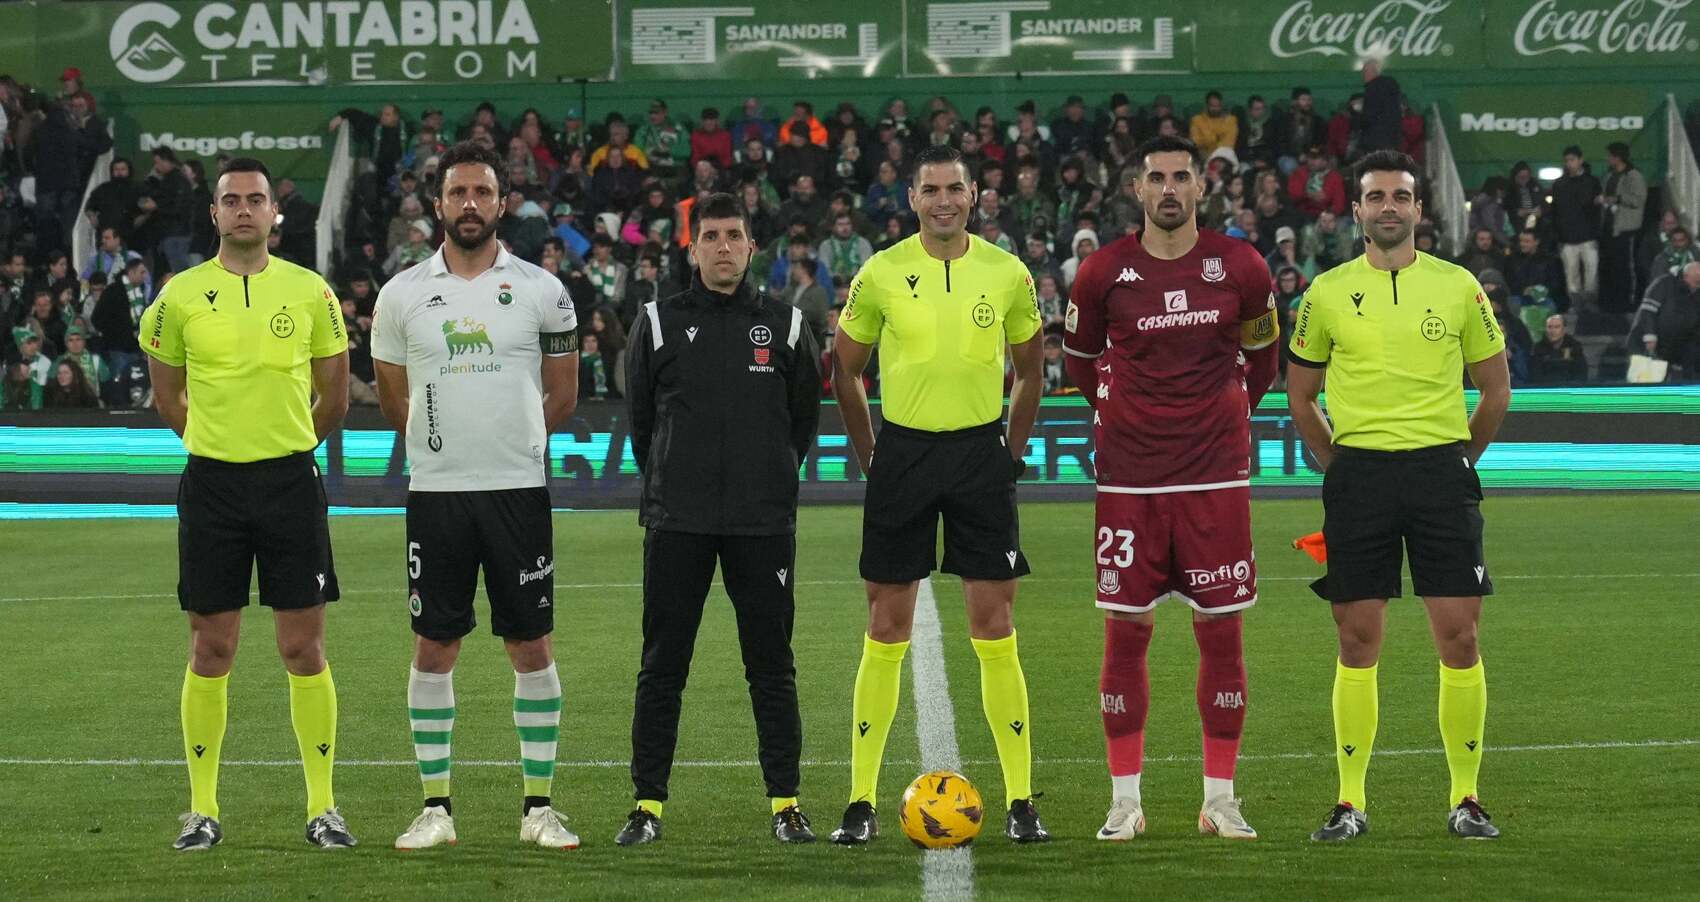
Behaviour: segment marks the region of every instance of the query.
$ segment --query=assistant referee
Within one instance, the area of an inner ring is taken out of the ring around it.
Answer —
[[[870,618],[853,696],[851,804],[832,840],[841,844],[862,844],[877,836],[876,795],[880,762],[898,702],[902,659],[908,648],[919,583],[935,568],[937,524],[944,517],[944,571],[963,578],[971,640],[981,664],[982,701],[1002,766],[1008,810],[1005,834],[1019,843],[1049,839],[1032,801],[1030,731],[1026,685],[1018,658],[1012,614],[1018,578],[1030,572],[1019,545],[1015,484],[1024,468],[1023,455],[1037,412],[1041,387],[1042,335],[1032,280],[1020,260],[966,231],[978,191],[958,151],[937,145],[917,155],[909,198],[920,220],[920,232],[871,258],[854,280],[836,337],[833,384],[850,440],[867,478],[860,572],[866,584]],[[876,343],[880,349],[883,424],[876,447],[862,376]],[[1002,420],[1006,345],[1016,369],[1006,436]]]
[[[176,275],[141,317],[140,345],[147,354],[159,414],[183,440],[190,457],[179,486],[179,602],[189,618],[192,650],[181,694],[181,718],[193,801],[174,849],[205,850],[222,841],[216,792],[220,754],[226,723],[228,678],[237,648],[241,609],[248,604],[251,573],[258,564],[259,601],[274,611],[278,648],[289,676],[291,717],[304,765],[307,789],[307,842],[326,849],[356,845],[332,798],[332,770],[336,745],[337,695],[324,654],[324,603],[339,598],[329,539],[326,499],[312,451],[341,421],[348,408],[348,345],[338,301],[318,274],[267,254],[267,237],[279,217],[269,173],[257,159],[239,158],[224,164],[208,211],[221,237],[217,257]]]
[[[1297,430],[1325,473],[1323,492],[1328,571],[1312,588],[1331,604],[1340,642],[1333,699],[1340,798],[1313,840],[1342,841],[1368,832],[1365,779],[1378,719],[1377,669],[1388,599],[1401,595],[1402,544],[1408,554],[1415,592],[1424,600],[1440,660],[1439,722],[1451,777],[1448,830],[1459,837],[1492,838],[1499,832],[1476,799],[1485,723],[1486,683],[1476,638],[1483,597],[1493,593],[1483,550],[1482,490],[1475,465],[1497,432],[1510,404],[1505,342],[1479,284],[1466,270],[1415,250],[1414,227],[1422,215],[1416,163],[1402,152],[1376,151],[1356,164],[1354,213],[1367,239],[1365,254],[1318,277],[1304,297],[1289,351],[1289,398]],[[1467,420],[1461,380],[1465,369],[1481,396]],[[1316,401],[1326,379],[1330,427]]]

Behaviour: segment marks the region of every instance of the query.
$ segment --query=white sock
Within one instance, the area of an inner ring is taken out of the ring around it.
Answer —
[[[1112,774],[1112,791],[1113,799],[1124,798],[1129,799],[1137,804],[1141,804],[1141,774],[1136,774],[1118,776]]]
[[[1205,776],[1203,780],[1204,796],[1207,802],[1211,799],[1221,797],[1234,798],[1234,784],[1232,779],[1222,779]]]

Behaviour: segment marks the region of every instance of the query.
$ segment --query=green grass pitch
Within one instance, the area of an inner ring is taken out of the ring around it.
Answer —
[[[729,606],[717,585],[698,645],[662,843],[626,851],[611,842],[632,802],[625,765],[639,644],[639,529],[627,511],[557,516],[557,645],[566,700],[554,798],[585,842],[579,851],[556,854],[518,845],[519,767],[510,716],[511,672],[483,613],[456,672],[455,794],[459,847],[404,855],[389,847],[420,805],[404,705],[409,649],[400,518],[339,518],[333,526],[344,600],[331,607],[328,646],[341,704],[337,798],[362,846],[347,853],[320,853],[303,843],[303,789],[269,614],[250,609],[234,676],[221,791],[226,843],[209,854],[182,856],[168,849],[188,794],[176,713],[187,631],[174,599],[177,531],[169,520],[8,524],[8,577],[0,591],[0,813],[0,898],[346,899],[667,898],[913,899],[921,895],[922,855],[901,837],[893,805],[919,764],[909,673],[881,783],[885,836],[869,848],[781,847],[771,839]],[[1053,844],[1013,848],[992,816],[972,855],[979,898],[1233,897],[1238,898],[1667,898],[1700,893],[1695,812],[1700,802],[1700,724],[1693,712],[1700,500],[1683,494],[1489,498],[1488,553],[1500,594],[1489,602],[1482,635],[1491,693],[1482,799],[1507,835],[1496,843],[1463,843],[1445,835],[1446,771],[1435,722],[1436,660],[1417,601],[1395,602],[1381,672],[1381,726],[1369,784],[1373,834],[1344,847],[1319,847],[1306,839],[1335,799],[1329,706],[1334,640],[1327,608],[1305,586],[1318,568],[1286,543],[1320,524],[1317,501],[1258,501],[1253,511],[1263,585],[1246,627],[1251,706],[1237,785],[1260,840],[1235,845],[1197,835],[1199,729],[1192,695],[1196,656],[1185,607],[1165,606],[1154,643],[1145,797],[1151,833],[1128,845],[1093,841],[1109,800],[1096,688],[1103,637],[1094,598],[1090,504],[1025,504],[1023,540],[1036,574],[1023,584],[1016,612],[1033,711],[1036,786]],[[848,706],[865,611],[856,571],[860,511],[840,506],[802,512],[795,646],[805,724],[804,805],[822,836],[834,826],[848,788]],[[994,808],[1003,795],[956,580],[935,579],[964,769]]]

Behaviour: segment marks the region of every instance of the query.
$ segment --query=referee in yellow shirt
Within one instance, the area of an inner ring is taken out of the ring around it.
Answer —
[[[323,849],[356,845],[334,803],[332,783],[337,711],[335,688],[324,655],[324,603],[339,598],[329,539],[327,504],[312,450],[342,421],[348,406],[348,355],[339,302],[318,274],[267,254],[267,238],[279,215],[268,171],[258,160],[239,158],[222,167],[208,212],[222,239],[217,257],[176,275],[142,316],[140,332],[161,417],[182,438],[190,457],[179,486],[179,602],[189,618],[192,648],[181,696],[181,718],[193,801],[174,849],[206,850],[222,840],[216,789],[227,708],[227,682],[237,648],[241,609],[248,604],[251,574],[257,561],[260,603],[274,610],[278,648],[288,674],[292,721],[303,760],[307,791],[307,841]]]
[[[1365,254],[1318,277],[1303,298],[1290,348],[1289,398],[1296,427],[1325,473],[1323,492],[1328,571],[1312,588],[1332,605],[1340,650],[1332,698],[1340,798],[1313,840],[1344,841],[1368,832],[1365,779],[1378,721],[1377,665],[1383,637],[1387,599],[1401,595],[1402,542],[1417,595],[1423,597],[1440,660],[1439,723],[1451,776],[1448,828],[1453,835],[1489,839],[1499,834],[1476,798],[1485,727],[1486,682],[1476,640],[1483,596],[1493,594],[1483,548],[1482,490],[1475,465],[1499,429],[1511,401],[1504,341],[1481,287],[1466,270],[1415,250],[1413,232],[1422,214],[1416,163],[1396,151],[1377,151],[1356,164],[1354,213],[1367,239]],[[1466,369],[1481,398],[1467,420],[1461,380]],[[1326,379],[1330,427],[1316,401]]]
[[[1032,801],[1027,686],[1018,660],[1012,613],[1018,578],[1030,571],[1019,546],[1015,488],[1041,395],[1042,333],[1032,280],[1019,259],[967,232],[977,189],[957,150],[937,145],[917,155],[909,199],[920,220],[920,232],[871,258],[854,280],[836,337],[833,384],[850,440],[867,479],[860,573],[866,584],[870,618],[853,698],[852,783],[849,806],[832,841],[852,846],[877,836],[876,800],[879,766],[899,698],[902,660],[908,647],[919,582],[935,568],[937,521],[944,519],[943,570],[963,578],[971,638],[981,665],[982,699],[1002,766],[1008,809],[1005,834],[1019,843],[1048,840]],[[883,423],[876,447],[862,375],[876,344],[880,347]],[[1002,420],[1006,345],[1016,369],[1006,436]]]

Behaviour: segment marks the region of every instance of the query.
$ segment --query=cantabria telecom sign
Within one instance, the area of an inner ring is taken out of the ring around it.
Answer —
[[[329,83],[439,83],[483,80],[512,82],[555,77],[560,67],[546,64],[549,52],[560,53],[569,45],[565,35],[551,35],[547,18],[542,32],[526,0],[306,0],[302,2],[178,3],[148,2],[110,6],[122,9],[108,28],[108,47],[113,66],[121,78],[137,84],[182,86],[279,85],[315,85]]]

